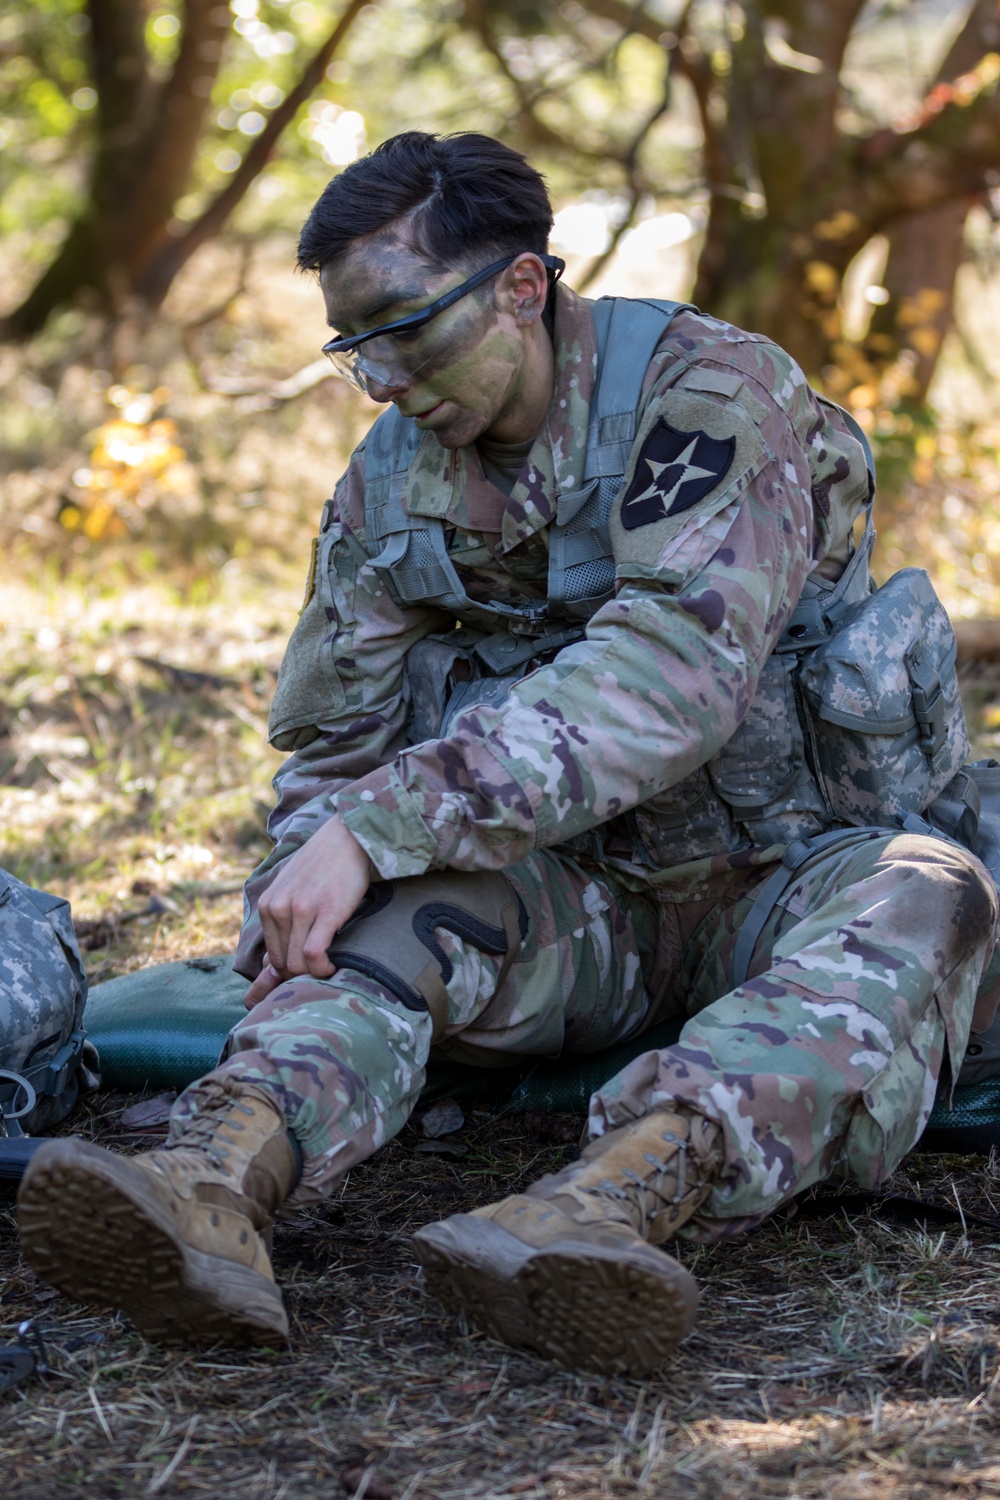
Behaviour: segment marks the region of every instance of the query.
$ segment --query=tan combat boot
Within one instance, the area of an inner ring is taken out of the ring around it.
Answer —
[[[39,1277],[76,1300],[124,1310],[136,1326],[151,1339],[192,1345],[270,1343],[287,1337],[287,1319],[261,1232],[294,1185],[299,1169],[281,1114],[266,1089],[229,1079],[202,1085],[197,1110],[169,1147],[129,1159],[75,1139],[56,1139],[38,1148],[22,1181],[18,1198],[18,1220],[24,1256]]]
[[[720,1127],[698,1115],[686,1112],[656,1112],[590,1143],[578,1161],[533,1185],[525,1194],[424,1227],[413,1238],[430,1289],[449,1310],[465,1312],[493,1336],[515,1346],[527,1346],[568,1367],[640,1375],[658,1366],[692,1327],[699,1295],[691,1274],[654,1245],[674,1234],[704,1201],[723,1161]]]

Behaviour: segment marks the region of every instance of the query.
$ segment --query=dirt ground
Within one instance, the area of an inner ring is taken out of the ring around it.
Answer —
[[[4,1496],[235,1496],[250,1500],[339,1495],[404,1500],[521,1496],[562,1500],[650,1495],[669,1500],[917,1500],[1000,1494],[997,1236],[987,1230],[922,1232],[859,1218],[814,1221],[802,1215],[774,1220],[748,1239],[680,1253],[704,1288],[698,1328],[660,1375],[640,1381],[576,1377],[537,1358],[501,1347],[446,1315],[421,1287],[407,1236],[416,1225],[509,1191],[566,1158],[569,1147],[551,1144],[567,1117],[520,1120],[475,1111],[451,1142],[456,1156],[422,1154],[414,1126],[351,1176],[330,1204],[278,1226],[273,1246],[293,1325],[287,1350],[187,1353],[153,1347],[118,1317],[93,1315],[40,1285],[19,1261],[12,1208],[0,1211],[1,1331],[11,1337],[20,1319],[33,1318],[44,1330],[53,1369],[0,1399],[0,1440]],[[1000,1163],[913,1155],[891,1186],[961,1204],[966,1212],[996,1213],[1000,1196]],[[74,1130],[127,1150],[156,1143],[120,1129],[123,1096],[103,1095],[72,1121]]]

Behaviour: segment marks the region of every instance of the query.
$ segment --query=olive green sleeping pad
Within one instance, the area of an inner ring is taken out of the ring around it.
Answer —
[[[153,966],[91,987],[86,1010],[87,1033],[99,1052],[104,1086],[126,1090],[182,1088],[214,1067],[230,1030],[245,1014],[242,1001],[248,982],[231,970],[232,956],[225,954]],[[512,1111],[585,1111],[591,1092],[634,1057],[654,1046],[669,1045],[679,1035],[680,1023],[668,1023],[605,1052],[511,1068],[478,1068],[446,1062],[430,1063],[422,1103],[449,1096],[471,1104],[498,1105]]]
[[[86,1010],[87,1035],[99,1049],[104,1086],[127,1090],[181,1088],[210,1070],[216,1063],[229,1031],[245,1014],[242,1001],[248,982],[231,970],[232,956],[225,954],[149,967],[90,988]],[[510,1112],[585,1112],[591,1093],[640,1053],[676,1042],[682,1023],[671,1020],[602,1053],[541,1060],[530,1066],[484,1069],[446,1062],[431,1062],[421,1104],[448,1096],[467,1104],[497,1107]],[[956,1088],[950,1106],[942,1095],[937,1102],[920,1146],[936,1151],[985,1152],[1000,1144],[1000,1074],[967,1087]]]

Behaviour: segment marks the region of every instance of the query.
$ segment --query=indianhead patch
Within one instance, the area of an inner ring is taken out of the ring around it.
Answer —
[[[676,429],[662,417],[645,440],[635,467],[634,476],[620,507],[620,525],[629,530],[640,528],[691,508],[721,482],[732,465],[736,444],[735,436],[716,440],[703,431],[687,432]]]

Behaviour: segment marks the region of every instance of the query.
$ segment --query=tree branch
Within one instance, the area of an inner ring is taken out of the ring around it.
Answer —
[[[936,74],[935,83],[952,82],[960,75],[972,69],[988,52],[1000,50],[1000,6],[996,0],[975,0],[963,24],[941,62]]]
[[[530,91],[524,81],[513,72],[500,46],[491,24],[491,7],[483,0],[466,0],[465,9],[466,17],[482,46],[493,59],[511,87],[517,99],[519,122],[528,126],[529,133],[537,144],[572,152],[587,159],[606,159],[609,154],[589,151],[578,143],[570,141],[538,115],[536,107],[542,95],[537,91]]]
[[[330,62],[367,0],[349,0],[342,15],[324,42],[305,67],[296,85],[282,102],[268,116],[265,128],[247,149],[239,166],[226,186],[187,229],[164,244],[151,261],[137,287],[139,294],[155,304],[161,300],[180,266],[204,243],[218,233],[251,184],[263,169],[283,132],[319,85]]]
[[[882,131],[861,144],[850,188],[851,208],[869,233],[876,233],[905,214],[920,212],[957,199],[983,193],[1000,164],[1000,66],[985,58],[979,68],[948,85],[937,86],[929,97],[920,125],[907,132]]]
[[[669,72],[664,81],[663,95],[659,106],[648,118],[629,145],[625,159],[628,181],[628,204],[627,211],[614,231],[608,245],[602,253],[596,257],[579,281],[579,289],[582,293],[591,285],[616,252],[623,236],[633,224],[640,199],[647,185],[643,179],[639,163],[639,152],[652,127],[663,115],[669,107]]]

